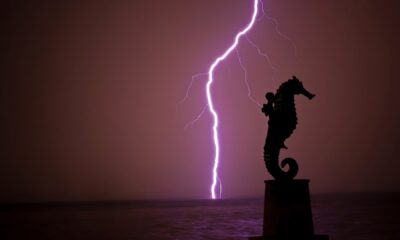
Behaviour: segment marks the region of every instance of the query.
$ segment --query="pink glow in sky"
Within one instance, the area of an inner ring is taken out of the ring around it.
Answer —
[[[41,1],[7,1],[2,6],[1,50],[2,66],[0,88],[1,102],[0,201],[112,200],[162,198],[209,198],[214,148],[211,130],[214,115],[208,113],[205,91],[208,67],[232,42],[239,30],[248,25],[253,9],[253,0],[149,1],[92,1],[86,0],[58,1],[45,0]],[[295,99],[299,122],[295,132],[287,142],[288,150],[282,151],[282,157],[289,155],[299,161],[299,178],[311,179],[310,192],[390,191],[400,189],[398,150],[400,146],[400,130],[398,65],[400,36],[398,26],[400,1],[353,1],[337,0],[315,1],[269,0],[264,2],[266,12],[270,18],[263,17],[260,3],[257,22],[236,47],[240,54],[242,64],[246,69],[252,98],[263,104],[266,91],[275,91],[280,83],[295,75],[319,98],[314,101]],[[211,90],[214,109],[218,111],[220,150],[218,176],[223,182],[223,198],[263,197],[265,180],[271,178],[265,168],[262,154],[268,120],[248,97],[243,70],[232,51],[229,56],[214,69]],[[176,107],[177,102],[184,97],[191,77],[195,73],[205,73],[196,78],[185,101]],[[296,45],[278,34],[272,18],[279,20],[279,31],[292,39]],[[255,48],[252,43],[269,56],[270,61]],[[215,189],[218,198],[220,188],[217,182]],[[196,124],[184,125],[196,118]],[[204,108],[205,115],[197,119]]]

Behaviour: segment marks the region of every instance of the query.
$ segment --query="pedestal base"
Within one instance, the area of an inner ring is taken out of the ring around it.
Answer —
[[[292,180],[288,181],[266,180],[265,185],[264,214],[263,229],[263,236],[248,238],[251,239],[276,240],[328,240],[328,235],[315,235],[314,232],[309,191],[309,180]]]

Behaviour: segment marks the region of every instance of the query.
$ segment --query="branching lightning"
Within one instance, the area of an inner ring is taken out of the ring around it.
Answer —
[[[290,38],[286,35],[282,33],[279,29],[278,19],[272,17],[267,14],[264,8],[264,5],[262,0],[260,0],[261,10],[263,15],[262,16],[260,19],[260,20],[265,17],[266,18],[274,23],[275,28],[275,32],[283,38],[290,42],[293,47],[294,51],[294,55],[297,56],[297,47],[295,42]]]
[[[241,55],[240,57],[239,50],[236,48],[235,50],[236,56],[238,60],[240,66],[244,73],[244,80],[247,90],[247,95],[249,99],[259,107],[260,107],[263,105],[260,103],[252,97],[251,93],[251,89],[247,78],[247,70],[242,62]]]
[[[230,53],[235,49],[238,44],[240,37],[247,33],[253,26],[257,16],[258,10],[258,4],[259,0],[254,0],[254,8],[251,20],[249,24],[235,36],[233,44],[220,56],[217,58],[215,60],[211,65],[208,72],[208,80],[206,86],[206,91],[208,107],[211,114],[213,118],[213,125],[212,129],[213,133],[213,139],[215,152],[214,159],[214,164],[212,172],[213,173],[212,184],[210,190],[212,199],[216,199],[215,190],[218,178],[218,172],[220,149],[219,143],[218,126],[218,115],[214,107],[211,94],[211,86],[214,80],[213,75],[215,69],[221,61],[225,60]]]
[[[186,101],[186,100],[189,96],[189,93],[192,87],[194,82],[196,79],[207,75],[207,73],[200,73],[193,75],[191,78],[191,80],[189,86],[187,88],[185,96],[178,102],[177,102],[176,106],[178,107],[181,104]]]
[[[255,48],[259,55],[260,55],[265,58],[268,63],[270,67],[273,71],[276,71],[277,69],[272,63],[268,54],[264,53],[252,40],[251,41],[247,35],[246,34],[246,39],[250,44],[251,45]]]
[[[202,109],[202,111],[193,119],[185,125],[184,129],[188,128],[191,124],[192,125],[199,120],[206,110],[207,109],[207,105],[205,105]]]

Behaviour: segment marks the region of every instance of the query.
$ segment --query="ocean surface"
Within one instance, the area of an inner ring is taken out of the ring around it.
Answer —
[[[245,239],[250,236],[262,235],[263,199],[226,199],[219,200],[141,201],[118,202],[74,203],[20,204],[0,205],[0,240],[15,239],[58,239],[62,240],[105,239],[121,240],[146,239],[152,240],[158,239]],[[400,240],[400,193],[365,193],[361,194],[333,194],[311,195],[315,234],[327,234],[333,240]]]

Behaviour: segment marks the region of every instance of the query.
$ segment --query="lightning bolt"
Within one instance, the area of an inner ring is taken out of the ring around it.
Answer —
[[[258,11],[258,6],[259,0],[254,0],[253,9],[253,13],[250,21],[247,26],[236,35],[233,43],[223,54],[216,58],[210,66],[208,73],[208,80],[206,84],[206,89],[207,103],[208,109],[211,114],[213,118],[213,124],[212,128],[213,136],[214,150],[215,148],[214,157],[214,163],[212,171],[212,184],[210,188],[211,196],[212,199],[216,199],[216,194],[215,192],[217,183],[219,178],[218,171],[220,152],[219,138],[218,129],[219,120],[218,115],[214,107],[211,91],[211,87],[214,81],[214,77],[213,74],[219,63],[226,59],[229,54],[237,47],[240,37],[246,34],[253,26],[256,20],[257,15]],[[221,198],[221,193],[218,197]]]
[[[198,121],[204,114],[208,108],[213,117],[214,123],[212,128],[215,152],[214,159],[214,163],[212,171],[212,184],[210,188],[211,196],[213,199],[217,198],[215,191],[218,184],[219,190],[219,194],[218,198],[222,198],[222,181],[218,175],[219,155],[220,147],[219,149],[218,126],[218,115],[215,109],[214,110],[211,94],[211,85],[213,82],[213,71],[221,61],[225,60],[232,51],[235,51],[238,62],[240,67],[244,73],[244,80],[249,100],[259,107],[262,105],[252,97],[250,85],[247,76],[247,70],[243,62],[237,47],[240,38],[244,36],[248,43],[256,50],[258,54],[264,58],[273,72],[272,73],[271,79],[275,84],[275,74],[278,70],[272,63],[269,55],[261,50],[256,43],[252,41],[246,33],[252,28],[255,23],[266,19],[274,23],[274,29],[277,34],[286,40],[290,42],[294,50],[294,55],[297,56],[297,48],[295,42],[279,30],[278,20],[268,15],[264,9],[264,5],[263,0],[254,0],[253,14],[251,20],[247,26],[235,36],[233,44],[219,57],[215,59],[208,72],[196,74],[191,77],[191,80],[185,95],[177,104],[177,110],[179,105],[186,101],[195,81],[199,79],[204,80],[208,77],[206,88],[207,101],[199,114],[184,126],[185,131],[190,126]],[[258,14],[260,8],[261,14]]]

